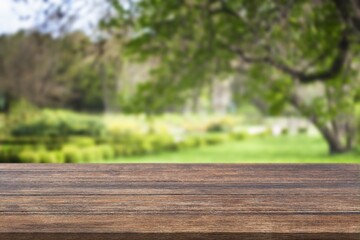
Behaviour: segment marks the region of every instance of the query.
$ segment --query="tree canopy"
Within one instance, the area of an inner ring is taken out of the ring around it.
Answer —
[[[359,17],[360,1],[322,0],[313,1],[305,0],[213,0],[209,1],[199,0],[138,0],[129,5],[120,4],[119,1],[111,1],[118,14],[104,24],[109,28],[131,29],[123,37],[128,40],[127,49],[131,54],[140,58],[160,58],[158,67],[153,73],[153,80],[139,87],[138,95],[133,98],[138,102],[143,99],[145,108],[153,107],[158,109],[161,104],[177,103],[188,96],[187,94],[197,87],[211,84],[214,77],[219,79],[234,76],[242,79],[246,88],[251,90],[251,96],[258,95],[273,105],[282,106],[290,104],[315,124],[328,142],[331,151],[340,152],[352,147],[356,125],[353,118],[354,105],[359,95],[359,80],[357,68],[359,64],[360,36]],[[311,99],[306,99],[302,94],[308,84],[318,84],[319,93]],[[160,93],[162,97],[153,101],[155,92]]]
[[[127,24],[131,23],[133,32],[129,47],[142,55],[153,54],[162,54],[167,61],[183,59],[192,60],[198,65],[209,67],[217,60],[219,65],[228,65],[235,59],[239,59],[244,62],[257,63],[265,63],[287,74],[303,83],[329,80],[339,75],[344,68],[349,55],[353,52],[353,48],[358,48],[359,38],[359,31],[356,18],[359,8],[355,1],[310,1],[272,0],[258,1],[234,0],[230,1],[224,0],[207,1],[185,0],[158,1],[154,0],[136,1],[134,8],[125,8],[116,1],[112,1],[118,12],[118,17],[110,21],[110,25],[120,24],[121,28]],[[188,66],[191,62],[186,61]],[[352,8],[352,4],[357,7]],[[352,18],[354,23],[350,22]]]

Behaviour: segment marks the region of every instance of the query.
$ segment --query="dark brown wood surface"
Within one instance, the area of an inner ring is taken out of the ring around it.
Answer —
[[[0,239],[174,239],[360,239],[360,165],[265,165],[261,164],[219,165],[130,164],[122,165],[61,165],[1,164],[0,169]]]

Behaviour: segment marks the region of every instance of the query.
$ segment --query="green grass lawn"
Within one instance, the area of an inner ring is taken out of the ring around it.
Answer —
[[[277,137],[255,138],[242,141],[234,141],[215,146],[210,146],[194,149],[189,149],[176,152],[171,152],[134,157],[128,157],[120,158],[110,161],[105,161],[108,163],[360,163],[360,154],[351,153],[335,156],[328,156],[326,143],[320,137],[298,136],[283,136]],[[104,161],[96,161],[99,162],[106,162]]]

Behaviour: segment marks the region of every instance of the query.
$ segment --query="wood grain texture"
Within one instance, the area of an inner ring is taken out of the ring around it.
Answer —
[[[224,165],[216,164],[210,165],[136,164],[114,165],[67,165],[1,164],[0,169],[0,239],[152,239],[360,239],[360,165],[277,165],[262,164]]]

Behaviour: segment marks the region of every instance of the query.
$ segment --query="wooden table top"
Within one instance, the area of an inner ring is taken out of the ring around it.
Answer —
[[[360,165],[351,165],[259,164],[215,164],[211,165],[187,164],[149,164],[99,165],[95,164],[79,165],[74,164],[60,165],[32,164],[0,164],[0,239],[184,239],[360,239]]]

